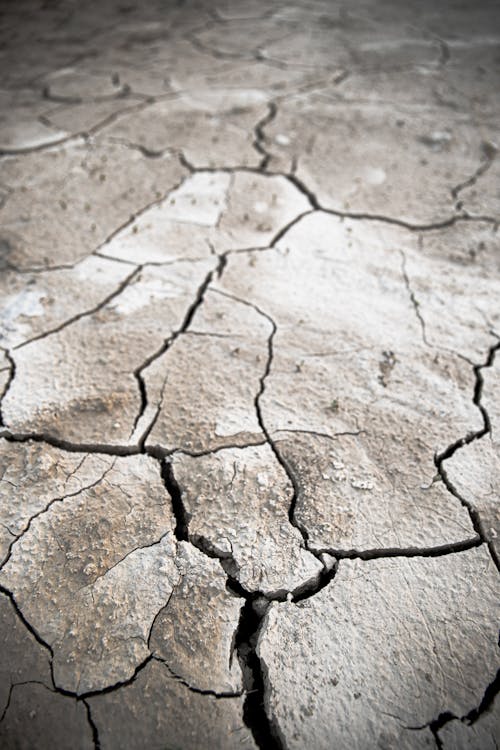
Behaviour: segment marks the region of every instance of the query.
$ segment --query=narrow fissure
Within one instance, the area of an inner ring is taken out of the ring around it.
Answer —
[[[460,721],[469,726],[474,724],[485,714],[491,709],[496,697],[500,691],[500,670],[499,668],[494,679],[486,688],[482,698],[480,704],[461,717],[454,714],[450,711],[443,711],[435,720],[431,721],[428,725],[436,741],[437,747],[441,749],[444,747],[443,743],[439,735],[440,730],[451,721]]]
[[[271,153],[268,153],[265,147],[266,137],[263,129],[274,120],[277,114],[277,105],[273,102],[268,103],[268,112],[265,117],[260,120],[254,128],[255,138],[253,144],[254,148],[262,157],[259,167],[260,171],[265,171],[272,157]]]
[[[154,654],[153,659],[163,665],[170,675],[170,676],[189,690],[189,691],[199,695],[213,697],[219,700],[229,699],[241,697],[242,692],[235,691],[219,692],[208,689],[203,689],[193,686],[171,668],[165,660],[155,655]]]
[[[203,303],[206,292],[216,273],[219,278],[225,265],[225,257],[221,256],[216,267],[209,272],[198,289],[195,299],[188,308],[183,321],[179,329],[166,339],[160,348],[146,359],[134,372],[134,376],[137,380],[140,397],[140,408],[134,422],[133,431],[134,431],[145,412],[148,405],[147,387],[142,373],[156,360],[168,351],[179,336],[187,331],[198,309]]]
[[[83,699],[83,703],[86,709],[88,723],[91,729],[92,734],[92,738],[94,746],[94,750],[100,750],[101,746],[98,729],[94,721],[92,716],[90,707],[87,701]]]
[[[3,351],[6,358],[9,363],[9,374],[6,382],[2,392],[0,396],[0,427],[5,427],[5,424],[3,415],[2,406],[3,400],[8,392],[15,377],[16,370],[16,366],[15,361],[12,356],[8,350],[4,349]]]
[[[91,316],[102,309],[125,290],[133,280],[142,271],[142,266],[138,266],[119,284],[117,288],[92,308],[77,314],[68,319],[52,329],[43,332],[24,341],[16,346],[15,349],[19,349],[41,339],[45,338],[59,332],[83,318]]]
[[[461,502],[463,506],[467,509],[475,532],[488,547],[491,556],[496,566],[500,570],[500,559],[489,537],[484,528],[479,511],[468,501],[462,497],[449,478],[443,463],[452,457],[456,451],[474,441],[479,440],[487,434],[491,433],[491,424],[488,413],[481,402],[484,384],[484,379],[482,373],[483,369],[489,368],[493,365],[497,351],[500,350],[500,341],[490,348],[485,363],[473,366],[475,381],[473,397],[473,403],[480,411],[483,421],[483,427],[476,431],[470,432],[465,436],[455,441],[441,453],[435,455],[434,460],[438,473],[448,491]]]
[[[359,559],[365,561],[398,557],[412,558],[413,557],[438,557],[461,552],[480,547],[484,542],[483,538],[477,533],[474,537],[433,547],[408,547],[396,548],[398,547],[377,548],[365,550],[340,550],[328,548],[320,551],[330,555],[338,560],[348,559],[353,560]]]

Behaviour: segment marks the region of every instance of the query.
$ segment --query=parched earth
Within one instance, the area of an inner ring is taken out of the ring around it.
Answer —
[[[498,2],[295,1],[71,2],[20,0],[2,4],[0,56],[0,746],[8,750],[302,750],[496,750],[500,743],[499,653],[500,395],[500,16]]]

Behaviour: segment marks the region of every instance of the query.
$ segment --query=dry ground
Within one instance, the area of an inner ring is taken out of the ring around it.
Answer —
[[[500,136],[500,13],[498,3],[282,0],[36,2],[3,2],[0,19],[0,745],[7,750],[222,750],[239,748],[293,750],[496,750],[500,741],[498,683],[500,420]]]

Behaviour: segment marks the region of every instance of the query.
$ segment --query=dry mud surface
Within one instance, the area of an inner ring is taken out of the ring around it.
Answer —
[[[498,684],[500,424],[500,13],[496,2],[399,3],[392,0],[269,2],[28,2],[0,6],[0,746],[9,750],[212,750],[244,748],[266,750],[496,750],[500,741]]]

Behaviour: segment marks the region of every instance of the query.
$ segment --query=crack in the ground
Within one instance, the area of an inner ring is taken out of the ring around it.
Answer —
[[[190,162],[182,151],[177,151],[180,163],[192,174],[201,173],[214,173],[223,172],[231,174],[242,172],[268,177],[281,177],[289,181],[308,199],[311,209],[302,215],[307,215],[315,211],[321,212],[335,216],[341,219],[348,219],[359,221],[379,222],[401,227],[412,232],[429,232],[442,229],[446,229],[462,222],[490,223],[497,228],[500,219],[486,215],[453,214],[440,220],[423,224],[409,222],[405,220],[381,214],[374,214],[366,212],[357,212],[343,211],[327,207],[320,203],[315,193],[293,172],[276,171],[268,169],[263,171],[259,165],[255,167],[244,165],[215,167],[203,166],[197,166]],[[301,216],[294,218],[293,223],[297,223]]]
[[[82,701],[87,698],[94,697],[114,692],[122,687],[128,686],[134,682],[139,674],[149,663],[154,658],[150,652],[140,664],[136,666],[132,674],[129,678],[117,682],[103,688],[79,693],[62,688],[56,684],[54,677],[54,652],[52,646],[42,638],[35,628],[25,617],[16,600],[14,593],[2,584],[0,584],[0,593],[5,595],[10,601],[17,616],[22,623],[38,644],[48,651],[52,686],[50,689],[59,694],[73,698],[78,701]]]
[[[486,363],[474,367],[476,382],[474,402],[483,416],[484,428],[457,441],[435,458],[437,469],[446,486],[468,509],[477,535],[471,539],[431,548],[394,548],[366,550],[310,550],[308,542],[308,531],[297,523],[295,512],[300,490],[296,477],[266,427],[261,402],[272,367],[277,326],[273,319],[254,304],[217,290],[221,294],[252,307],[270,323],[271,330],[268,340],[268,356],[254,404],[260,427],[276,459],[285,472],[293,491],[288,513],[290,524],[300,532],[305,548],[321,562],[322,570],[312,579],[300,585],[292,592],[280,591],[266,595],[258,591],[247,591],[234,576],[235,562],[231,555],[221,555],[208,540],[189,534],[189,517],[183,502],[181,489],[175,478],[172,462],[166,459],[167,452],[160,448],[145,448],[145,442],[161,407],[161,399],[152,422],[136,446],[79,445],[47,435],[26,434],[18,435],[7,430],[0,432],[0,437],[19,442],[34,440],[72,451],[123,456],[145,453],[159,460],[162,480],[171,498],[176,523],[175,534],[177,540],[189,542],[208,557],[218,559],[227,575],[227,589],[244,600],[233,644],[242,668],[244,684],[244,719],[259,747],[271,750],[285,748],[285,742],[278,727],[268,715],[266,708],[267,677],[265,665],[257,654],[257,645],[265,623],[265,617],[271,602],[289,600],[297,602],[314,596],[334,579],[337,567],[332,558],[369,560],[387,557],[439,556],[463,551],[488,543],[478,513],[458,495],[447,479],[442,463],[462,446],[485,435],[491,428],[488,416],[481,403],[482,381],[481,369],[491,366],[500,343],[491,349]],[[497,224],[496,220],[490,217],[453,216],[431,224],[415,225],[396,218],[362,213],[352,213],[323,208],[314,193],[294,174],[264,172],[268,176],[280,176],[288,180],[308,199],[311,210],[298,215],[276,234],[270,246],[274,247],[285,234],[306,215],[318,211],[349,219],[384,222],[401,226],[411,231],[425,231],[450,227],[460,221],[486,221]],[[220,276],[230,253],[244,251],[228,251],[220,256],[218,266],[207,274],[185,316],[180,328],[134,372],[141,396],[141,409],[135,421],[135,427],[148,406],[146,386],[142,373],[155,360],[168,350],[178,336],[187,331],[216,273]],[[163,663],[170,673],[191,691],[220,698],[235,697],[242,693],[221,694],[196,688],[174,673],[164,661],[150,653],[135,670],[131,678],[100,690],[79,695],[53,686],[55,691],[84,703],[96,750],[100,747],[98,731],[92,718],[86,698],[108,693],[132,683],[140,672],[154,659]],[[255,125],[254,149],[263,157],[258,167],[196,168],[181,153],[178,160],[191,172],[222,171],[234,173],[238,170],[261,174],[267,169],[271,156],[265,149],[265,128],[277,114],[276,104],[270,103],[267,115]],[[473,723],[490,706],[498,689],[498,675],[479,706],[461,719]],[[53,670],[53,652],[24,617],[11,592],[0,585],[0,591],[9,597],[18,616],[37,642],[49,650]],[[121,289],[114,292],[94,309],[75,316],[53,330],[26,341],[21,346],[60,330],[83,316],[93,314],[120,293]],[[117,229],[99,246],[98,251],[147,209],[163,201],[164,195],[138,212]],[[474,176],[453,190],[455,199],[460,191],[474,182],[490,167],[493,157],[478,168]],[[408,279],[403,255],[403,276],[425,338],[425,326]],[[429,725],[436,738],[438,729],[454,717],[447,713]],[[145,158],[155,158],[161,154],[137,146]],[[143,266],[136,266],[124,283],[125,287],[139,273]],[[123,111],[106,118],[105,125],[123,115]],[[12,359],[11,378],[2,395],[6,393],[15,372],[15,365]],[[70,135],[62,142],[87,135]],[[154,102],[156,98],[151,98],[140,107]],[[34,150],[54,147],[53,143]],[[206,455],[214,450],[194,455]],[[261,59],[257,51],[255,59]]]
[[[226,443],[213,448],[209,448],[197,451],[188,449],[183,447],[166,452],[166,455],[171,455],[180,454],[188,456],[192,458],[197,458],[205,456],[214,455],[218,453],[229,449],[238,450],[245,450],[246,448],[267,445],[267,440],[264,438],[262,439],[243,444],[239,443],[238,444]]]
[[[143,214],[150,209],[163,203],[171,194],[173,192],[180,188],[185,181],[187,176],[183,175],[175,184],[159,197],[142,206],[111,232],[106,238],[91,254],[99,254],[117,235],[130,226]],[[116,258],[111,258],[112,260],[116,260]]]
[[[458,200],[459,194],[466,188],[474,186],[477,182],[491,167],[497,155],[497,149],[496,145],[488,141],[483,141],[481,144],[481,151],[480,164],[469,178],[455,186],[451,190],[452,199],[456,202],[455,205],[456,210],[463,210],[463,205]]]
[[[278,741],[264,708],[264,683],[259,660],[256,653],[257,642],[265,611],[258,615],[254,612],[253,603],[258,599],[265,602],[267,609],[270,599],[257,593],[249,592],[234,578],[228,574],[227,583],[228,590],[237,597],[246,599],[241,611],[240,620],[234,638],[234,650],[238,656],[242,672],[245,699],[244,703],[243,718],[246,725],[250,730],[258,747],[262,750],[282,750],[284,744]],[[183,502],[181,489],[175,477],[172,461],[162,460],[161,465],[161,475],[166,489],[171,498],[174,515],[176,520],[175,535],[178,540],[190,543],[203,554],[212,559],[218,559],[226,574],[228,566],[232,569],[236,566],[231,555],[222,556],[215,551],[212,545],[201,537],[190,535],[189,528],[190,519]]]
[[[87,720],[92,732],[92,739],[94,746],[94,750],[101,750],[101,745],[100,741],[98,728],[92,716],[91,709],[89,702],[82,698],[82,702],[86,709]]]
[[[159,405],[152,421],[136,444],[124,445],[120,444],[76,443],[58,437],[49,433],[23,433],[12,431],[6,428],[0,430],[0,439],[12,443],[23,443],[30,442],[43,443],[70,453],[85,453],[95,455],[100,454],[119,457],[135,456],[142,454],[147,455],[159,460],[180,453],[193,457],[200,457],[206,455],[211,455],[228,448],[241,449],[266,444],[266,440],[252,442],[244,444],[225,444],[212,449],[203,450],[198,452],[186,449],[182,446],[166,449],[159,445],[143,445],[158,415]]]
[[[74,134],[69,134],[45,143],[34,146],[12,149],[0,149],[0,159],[19,156],[44,151],[48,151],[73,142],[81,141],[85,143],[87,139],[85,134],[81,133]]]
[[[172,460],[163,459],[160,463],[161,467],[161,475],[166,489],[172,500],[172,507],[176,521],[175,534],[178,541],[188,542],[206,556],[219,561],[227,576],[227,588],[234,595],[245,600],[234,639],[234,649],[238,656],[242,670],[245,696],[244,707],[244,720],[251,732],[258,747],[264,750],[274,748],[282,750],[285,746],[278,729],[269,718],[264,707],[265,695],[265,682],[262,665],[256,651],[259,635],[262,628],[265,613],[271,601],[300,601],[313,595],[330,583],[336,572],[335,566],[323,555],[319,556],[322,562],[323,568],[316,576],[297,587],[293,592],[282,589],[271,594],[265,594],[259,591],[249,591],[233,576],[238,567],[231,553],[220,553],[210,541],[199,535],[192,535],[189,530],[190,517],[183,502],[181,488],[175,476]]]
[[[265,146],[266,137],[264,131],[265,127],[273,121],[277,114],[277,105],[273,102],[268,103],[268,112],[256,125],[254,129],[255,137],[252,145],[262,158],[258,168],[262,171],[265,171],[272,156],[266,149]]]
[[[4,721],[10,706],[14,689],[18,687],[22,687],[28,685],[39,685],[52,693],[61,693],[58,690],[45,684],[45,683],[39,680],[27,680],[19,682],[11,683],[5,707],[0,717],[0,724]],[[71,696],[78,703],[80,702],[84,705],[85,709],[86,718],[90,728],[94,750],[100,750],[101,748],[97,726],[93,720],[90,707],[87,701],[78,697]]]
[[[338,560],[361,560],[366,561],[398,557],[406,558],[421,557],[439,557],[457,553],[480,547],[484,544],[484,540],[477,534],[475,536],[467,539],[431,547],[400,547],[374,548],[365,550],[351,549],[345,550],[327,547],[315,551],[319,553],[325,553],[333,557]]]
[[[84,144],[88,143],[91,138],[105,128],[123,117],[150,106],[158,101],[159,97],[146,97],[135,103],[118,111],[112,113],[88,128],[74,133],[69,133],[59,138],[36,145],[10,149],[0,149],[0,159],[4,158],[27,155],[33,153],[47,151],[76,142],[80,141]],[[49,127],[60,129],[56,125],[51,122],[49,118],[42,116],[41,123]]]
[[[5,423],[2,410],[2,406],[3,400],[8,392],[15,377],[16,369],[16,365],[14,360],[10,351],[6,349],[0,348],[0,351],[2,351],[9,364],[8,371],[9,369],[9,374],[1,394],[0,395],[0,438],[1,436],[1,428],[5,427]]]
[[[16,687],[20,687],[28,685],[40,685],[50,690],[45,683],[39,680],[23,680],[23,681],[11,683],[9,689],[8,695],[4,709],[0,717],[0,724],[4,721],[11,703],[12,697],[13,692]]]
[[[42,98],[50,102],[63,105],[69,105],[108,102],[112,102],[121,99],[128,98],[131,94],[131,90],[129,84],[122,84],[119,90],[112,94],[90,97],[92,98],[84,99],[79,96],[67,96],[55,94],[51,92],[50,85],[45,85],[42,89]]]
[[[106,476],[114,467],[115,462],[114,460],[108,468],[94,481],[87,485],[81,487],[73,492],[61,497],[52,498],[43,508],[31,516],[19,534],[13,534],[14,538],[8,548],[7,553],[0,565],[0,570],[4,567],[11,557],[15,546],[25,535],[30,529],[32,524],[35,520],[49,511],[54,504],[63,502],[69,499],[74,498],[100,484]]]
[[[79,591],[93,586],[98,581],[104,578],[114,569],[125,561],[129,557],[136,552],[154,547],[160,545],[167,536],[173,532],[166,530],[159,537],[152,540],[152,541],[133,548],[128,551],[119,559],[103,572],[95,577],[90,583],[83,586],[79,589]]]
[[[258,423],[277,462],[283,469],[293,491],[288,513],[289,523],[300,532],[306,550],[316,557],[318,557],[308,546],[308,532],[295,520],[295,509],[298,497],[299,489],[296,479],[289,465],[280,452],[275,441],[266,426],[261,405],[261,399],[265,391],[267,378],[270,374],[274,355],[274,339],[277,332],[277,325],[271,316],[253,303],[235,296],[217,288],[216,293],[250,307],[263,317],[272,327],[267,342],[268,354],[264,370],[259,380],[259,389],[254,400],[254,405]]]
[[[221,692],[209,689],[202,689],[192,685],[185,679],[174,671],[164,659],[154,654],[153,655],[153,660],[158,662],[164,666],[170,675],[174,679],[185,687],[191,692],[204,696],[210,696],[219,699],[229,699],[241,697],[243,695],[243,691],[223,691]]]
[[[355,431],[349,431],[349,430],[333,433],[328,433],[311,430],[291,428],[275,428],[273,433],[286,433],[310,435],[316,437],[325,438],[334,441],[345,436],[352,436],[356,437],[362,434],[366,434],[367,431],[363,429],[359,429]]]
[[[93,307],[89,309],[76,314],[53,328],[30,338],[15,346],[14,350],[20,349],[34,342],[48,337],[63,330],[69,326],[83,318],[91,316],[98,312],[108,305],[111,301],[121,294],[142,271],[142,266],[138,265],[115,289],[97,304]]]
[[[134,424],[134,431],[148,406],[147,386],[142,373],[155,361],[168,351],[180,335],[187,331],[198,309],[203,303],[207,291],[216,273],[220,278],[225,262],[224,256],[220,256],[218,264],[208,272],[198,289],[195,297],[192,303],[188,307],[181,325],[175,332],[164,341],[162,345],[141,364],[134,372],[134,376],[137,380],[141,402],[140,408]],[[145,434],[143,441],[148,437]]]
[[[234,646],[241,668],[245,690],[245,699],[243,713],[243,719],[247,727],[251,730],[255,743],[260,750],[285,750],[286,746],[284,738],[278,726],[268,715],[265,704],[266,684],[266,677],[263,663],[257,653],[257,646],[264,624],[265,618],[270,602],[257,596],[247,597],[241,609],[240,619],[234,638]]]
[[[434,460],[438,473],[448,491],[461,502],[468,512],[475,532],[488,547],[492,558],[496,566],[500,571],[500,561],[491,539],[484,526],[479,512],[474,505],[462,497],[449,478],[444,465],[447,459],[451,458],[457,450],[491,433],[491,424],[489,416],[482,402],[484,379],[481,370],[492,367],[496,354],[500,349],[500,341],[489,348],[488,354],[484,363],[474,365],[473,370],[475,378],[475,384],[473,398],[473,404],[478,408],[484,424],[479,430],[468,433],[451,444],[443,451],[435,455]]]
[[[496,697],[500,692],[500,670],[499,668],[493,681],[487,685],[479,705],[470,710],[466,715],[458,716],[449,710],[441,712],[437,718],[422,726],[414,727],[409,727],[412,729],[420,729],[429,728],[433,734],[438,750],[444,750],[444,746],[439,734],[440,730],[452,721],[459,721],[468,726],[472,726],[485,714],[491,709]]]
[[[6,428],[0,430],[0,438],[13,443],[24,443],[32,441],[39,443],[45,443],[53,447],[72,453],[104,454],[114,456],[128,456],[140,454],[142,452],[139,445],[130,445],[91,443],[76,443],[45,432],[16,432]],[[154,449],[145,449],[144,452],[156,457]]]

